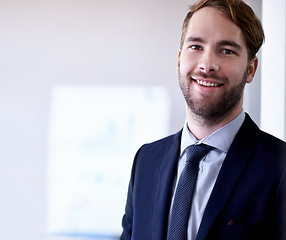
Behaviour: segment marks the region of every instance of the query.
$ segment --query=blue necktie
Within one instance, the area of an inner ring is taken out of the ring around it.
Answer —
[[[175,195],[171,212],[169,223],[167,236],[167,240],[187,240],[187,236],[188,222],[190,215],[191,208],[192,204],[192,200],[198,174],[200,160],[212,149],[212,147],[202,144],[198,145],[193,145],[189,146],[186,150],[186,154],[187,158],[186,164],[180,176]]]

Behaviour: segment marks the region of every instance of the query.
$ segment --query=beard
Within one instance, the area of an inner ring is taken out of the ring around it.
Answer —
[[[203,102],[192,95],[192,93],[188,83],[192,81],[189,73],[186,78],[183,78],[179,72],[179,79],[180,87],[184,96],[187,105],[191,112],[208,126],[213,126],[219,123],[232,112],[239,103],[243,95],[245,84],[246,86],[246,81],[248,73],[248,68],[247,68],[241,80],[238,84],[234,86],[227,92],[222,96],[214,101],[210,99],[214,96],[206,94],[200,95],[206,99]],[[226,78],[220,78],[216,76],[210,78],[221,79],[225,82],[229,80]],[[209,78],[204,74],[200,74],[203,78]]]

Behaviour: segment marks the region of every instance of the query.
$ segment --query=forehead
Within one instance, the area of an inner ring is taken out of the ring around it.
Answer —
[[[230,19],[220,10],[213,7],[204,7],[194,13],[190,20],[187,31],[185,40],[191,37],[195,37],[200,38],[207,42],[211,42],[230,41],[235,42],[241,46],[241,47],[246,49],[246,44],[242,30]]]

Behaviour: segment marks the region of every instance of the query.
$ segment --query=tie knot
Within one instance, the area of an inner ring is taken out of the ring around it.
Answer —
[[[213,147],[203,144],[199,144],[201,145],[193,145],[189,146],[186,150],[187,157],[187,161],[195,162],[199,162],[209,151],[213,149]]]

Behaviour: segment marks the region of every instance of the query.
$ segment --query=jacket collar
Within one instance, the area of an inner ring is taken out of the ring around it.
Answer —
[[[260,131],[256,125],[247,114],[245,120],[242,126],[234,140],[227,154],[210,197],[209,201],[206,207],[205,211],[198,233],[196,240],[205,240],[208,234],[226,203],[227,203],[229,197],[240,177],[243,171],[246,167],[248,163],[252,158],[255,153],[254,145]]]
[[[157,191],[154,209],[153,224],[152,239],[159,240],[166,239],[166,235],[168,223],[169,213],[172,195],[173,182],[176,171],[177,163],[179,157],[180,151],[180,143],[182,130],[173,136],[172,141],[169,147],[165,153],[161,163],[158,182],[157,187]]]

